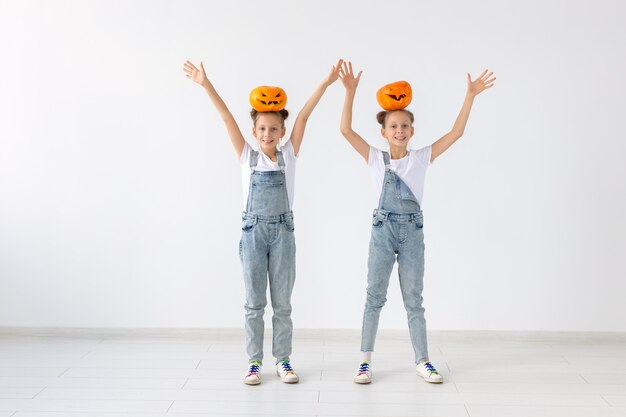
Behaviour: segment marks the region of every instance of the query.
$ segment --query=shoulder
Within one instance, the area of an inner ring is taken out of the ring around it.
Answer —
[[[253,150],[246,140],[245,142],[244,140],[244,147],[243,149],[239,160],[240,164],[245,165],[243,164],[248,164],[250,160],[251,154]]]
[[[410,151],[411,159],[418,161],[422,165],[426,166],[430,165],[430,161],[432,152],[432,147],[433,146],[429,145],[422,148]]]
[[[291,140],[287,140],[284,144],[280,149],[281,153],[282,152],[284,157],[290,160],[296,160],[298,156],[295,153]]]
[[[382,165],[384,165],[383,156],[383,151],[370,145],[368,161],[368,166],[372,167],[376,167]]]

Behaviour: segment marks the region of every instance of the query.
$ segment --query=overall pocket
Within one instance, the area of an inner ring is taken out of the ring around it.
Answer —
[[[254,228],[256,224],[254,219],[250,219],[244,218],[242,221],[242,231],[246,233],[247,233],[251,232]]]
[[[421,214],[421,212],[415,220],[415,222],[417,229],[422,229],[423,227],[423,218]]]
[[[295,230],[295,226],[293,218],[288,218],[284,220],[284,225],[289,232],[294,232]]]
[[[374,212],[372,222],[372,226],[375,228],[381,228],[384,222],[384,216],[381,215]]]

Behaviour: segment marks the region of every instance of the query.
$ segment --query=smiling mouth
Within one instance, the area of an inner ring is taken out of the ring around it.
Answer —
[[[397,95],[393,95],[387,94],[387,96],[392,98],[396,101],[400,101],[405,98],[406,98],[406,94],[402,94],[398,96]]]

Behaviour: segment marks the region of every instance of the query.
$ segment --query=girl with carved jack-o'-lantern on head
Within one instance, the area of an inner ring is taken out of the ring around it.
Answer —
[[[352,129],[352,110],[355,95],[362,71],[355,78],[351,63],[344,63],[339,75],[346,90],[341,122],[341,132],[356,151],[364,158],[371,170],[375,193],[374,209],[368,261],[367,291],[362,326],[361,351],[361,361],[353,380],[357,383],[366,384],[372,382],[371,359],[377,331],[380,312],[386,301],[386,294],[392,269],[397,257],[400,285],[407,314],[410,336],[414,351],[417,375],[431,383],[441,383],[443,379],[429,359],[427,346],[426,325],[422,303],[424,256],[423,218],[421,208],[425,176],[428,166],[462,136],[476,95],[493,86],[496,78],[486,70],[474,81],[467,73],[467,91],[462,108],[451,130],[431,145],[415,150],[409,149],[408,144],[414,133],[414,116],[406,107],[412,99],[411,87],[407,82],[401,81],[384,86],[377,92],[377,99],[383,110],[376,115],[381,127],[381,135],[388,142],[389,152],[372,147]]]
[[[295,278],[295,250],[294,225],[292,209],[294,192],[295,167],[308,119],[327,88],[338,79],[340,69],[343,61],[339,60],[308,100],[296,118],[289,140],[279,148],[279,141],[286,135],[285,120],[289,113],[284,109],[287,99],[285,91],[277,87],[260,86],[251,91],[249,99],[252,106],[251,116],[253,121],[252,134],[259,146],[259,151],[254,150],[245,140],[234,118],[207,77],[202,62],[199,69],[187,60],[183,68],[186,76],[203,87],[223,120],[238,159],[242,167],[244,200],[242,235],[239,246],[246,292],[245,315],[246,347],[249,361],[244,380],[245,384],[254,385],[261,383],[260,372],[263,358],[264,312],[267,303],[266,291],[269,280],[273,317],[273,355],[276,359],[276,371],[284,383],[294,383],[300,380],[289,362],[292,349],[291,295]]]

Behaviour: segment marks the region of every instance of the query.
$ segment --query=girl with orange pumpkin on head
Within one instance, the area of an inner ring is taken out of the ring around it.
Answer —
[[[294,225],[292,209],[294,192],[295,168],[307,121],[328,86],[337,81],[343,60],[339,60],[305,104],[297,116],[289,140],[279,148],[279,142],[286,134],[285,122],[288,112],[284,108],[287,100],[286,93],[281,88],[262,86],[254,89],[249,97],[252,108],[251,115],[253,122],[252,133],[259,146],[259,151],[254,150],[245,140],[234,118],[207,77],[202,62],[199,69],[187,60],[183,68],[186,76],[204,88],[224,122],[231,141],[242,168],[244,200],[242,235],[239,246],[246,292],[245,315],[246,347],[249,361],[244,383],[253,385],[261,383],[260,372],[263,358],[264,310],[267,303],[266,292],[268,281],[273,312],[273,355],[276,359],[276,372],[283,382],[295,383],[300,380],[289,362],[292,349],[291,295],[295,278],[295,250]]]
[[[474,81],[467,73],[467,91],[463,105],[451,130],[431,145],[415,150],[408,148],[409,141],[414,133],[414,115],[406,109],[412,98],[411,86],[406,82],[401,81],[384,86],[377,92],[377,99],[383,110],[377,114],[377,120],[381,125],[381,134],[389,145],[389,152],[372,147],[352,129],[352,110],[355,95],[362,71],[355,78],[351,63],[344,63],[340,72],[340,77],[346,91],[341,121],[341,132],[356,151],[364,158],[371,170],[375,193],[374,209],[368,260],[367,292],[362,324],[361,351],[362,358],[353,380],[361,385],[372,382],[371,359],[377,331],[380,312],[385,303],[390,276],[397,256],[400,285],[407,314],[410,336],[415,355],[416,373],[428,383],[442,383],[443,379],[429,359],[427,345],[426,324],[422,302],[424,255],[423,217],[421,208],[425,176],[428,166],[462,136],[476,95],[493,86],[496,78],[486,70]]]

